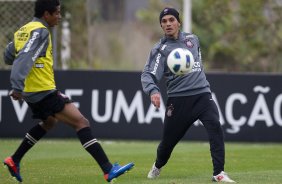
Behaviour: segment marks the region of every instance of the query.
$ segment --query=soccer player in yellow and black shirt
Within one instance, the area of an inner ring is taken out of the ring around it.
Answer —
[[[14,100],[23,100],[28,104],[32,111],[34,118],[43,120],[28,131],[21,144],[12,156],[7,157],[4,161],[4,165],[8,167],[10,174],[22,183],[22,178],[20,174],[20,162],[26,152],[44,136],[50,129],[54,127],[57,121],[63,122],[76,130],[78,138],[83,146],[92,156],[96,160],[103,172],[105,178],[109,183],[112,179],[116,178],[132,168],[135,164],[131,163],[122,166],[115,164],[111,164],[106,154],[97,140],[92,135],[89,122],[74,105],[69,98],[56,89],[53,67],[52,45],[51,38],[50,29],[58,24],[61,18],[60,7],[60,0],[37,0],[35,3],[35,11],[33,20],[25,25],[15,32],[13,42],[8,44],[4,53],[4,59],[5,63],[12,65],[10,81],[12,88],[10,95]]]

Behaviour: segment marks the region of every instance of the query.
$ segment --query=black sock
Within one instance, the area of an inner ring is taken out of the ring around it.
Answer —
[[[89,126],[78,131],[77,134],[80,141],[84,148],[89,152],[99,165],[102,170],[104,173],[105,174],[109,173],[112,167],[112,165],[109,161],[103,149],[96,139],[92,136],[91,130]]]
[[[12,156],[13,161],[17,163],[19,163],[20,162],[22,158],[29,149],[34,145],[46,134],[46,130],[44,130],[39,124],[30,129],[29,131],[25,136],[22,142],[16,151]]]

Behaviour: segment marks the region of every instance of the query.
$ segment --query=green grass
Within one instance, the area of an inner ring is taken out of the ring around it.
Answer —
[[[115,183],[128,184],[202,184],[211,183],[212,167],[208,144],[204,142],[180,142],[176,147],[169,162],[163,169],[160,178],[153,180],[148,180],[146,176],[154,161],[156,149],[158,142],[130,141],[100,141],[103,147],[112,162],[118,161],[119,163],[124,164],[133,161],[136,166],[132,171],[119,178]],[[21,163],[21,173],[25,184],[61,184],[65,183],[70,184],[101,184],[105,183],[101,170],[89,154],[83,149],[78,140],[74,139],[61,139],[57,140],[51,139],[43,139],[31,150],[26,155]],[[274,144],[226,143],[226,162],[225,169],[229,174],[231,178],[242,184],[282,184],[282,144]],[[17,139],[0,139],[0,159],[2,160],[7,156],[14,152],[21,140]],[[10,178],[7,170],[0,166],[0,183],[4,184],[17,183]]]

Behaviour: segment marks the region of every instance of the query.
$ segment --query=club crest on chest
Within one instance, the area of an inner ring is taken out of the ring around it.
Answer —
[[[190,39],[186,39],[185,42],[186,46],[189,48],[193,48],[194,45]]]

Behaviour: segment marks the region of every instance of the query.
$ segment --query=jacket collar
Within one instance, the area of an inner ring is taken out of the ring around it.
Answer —
[[[48,24],[45,20],[35,17],[31,20],[34,22],[40,22],[45,26],[49,28],[49,25]]]

